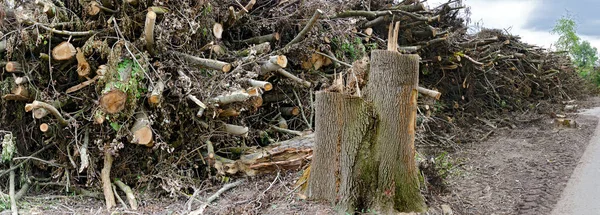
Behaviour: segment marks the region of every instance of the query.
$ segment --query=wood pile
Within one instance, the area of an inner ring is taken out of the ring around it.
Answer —
[[[576,99],[586,91],[565,53],[556,53],[520,42],[518,37],[496,30],[483,30],[476,35],[467,34],[465,6],[459,1],[450,1],[435,8],[429,8],[419,1],[406,0],[396,4],[386,1],[365,2],[354,0],[336,2],[321,0],[296,1],[152,0],[16,0],[0,2],[0,65],[2,69],[0,80],[0,133],[11,133],[17,147],[13,157],[26,157],[24,161],[12,159],[10,172],[19,171],[33,183],[49,180],[82,189],[100,190],[103,186],[108,206],[114,206],[114,198],[110,199],[112,179],[119,178],[119,185],[134,184],[140,185],[155,181],[173,195],[215,174],[257,174],[283,168],[299,168],[310,159],[310,147],[287,146],[278,149],[270,144],[311,133],[314,126],[313,92],[325,89],[360,95],[367,81],[370,50],[386,49],[388,38],[397,38],[393,48],[402,53],[417,53],[420,57],[419,93],[440,100],[434,113],[452,117],[485,115],[505,111],[520,111],[531,109],[539,99],[556,101]],[[399,22],[399,35],[388,35],[388,25]],[[435,106],[420,98],[420,108]]]

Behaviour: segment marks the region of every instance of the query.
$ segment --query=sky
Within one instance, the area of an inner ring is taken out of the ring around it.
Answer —
[[[464,4],[471,8],[471,25],[478,23],[487,28],[492,28],[507,29],[511,34],[521,36],[523,41],[546,48],[551,48],[553,43],[557,40],[558,36],[550,33],[557,20],[565,15],[569,14],[574,18],[578,25],[577,31],[581,38],[590,42],[592,46],[600,49],[600,0],[491,0],[463,0]],[[433,7],[449,0],[427,0],[428,4]]]

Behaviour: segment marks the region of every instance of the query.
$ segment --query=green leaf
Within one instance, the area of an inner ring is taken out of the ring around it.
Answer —
[[[120,130],[121,126],[122,125],[120,125],[116,122],[111,122],[110,125],[113,129],[113,130],[118,131]]]

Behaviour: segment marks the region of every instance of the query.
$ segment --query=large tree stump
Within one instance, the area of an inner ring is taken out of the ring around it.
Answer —
[[[322,199],[335,203],[341,211],[350,212],[362,209],[374,209],[384,214],[389,214],[398,211],[404,212],[421,211],[425,209],[424,199],[420,193],[418,173],[415,160],[414,138],[416,121],[418,72],[419,59],[418,55],[404,55],[394,51],[384,51],[378,50],[371,53],[371,68],[364,98],[352,97],[338,93],[321,92],[317,94],[315,103],[316,121],[315,148],[308,188],[308,196],[313,199]]]

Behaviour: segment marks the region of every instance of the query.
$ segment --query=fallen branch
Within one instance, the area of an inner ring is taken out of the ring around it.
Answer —
[[[138,209],[138,205],[134,194],[133,193],[132,189],[124,183],[118,179],[115,179],[114,181],[115,185],[116,185],[125,193],[128,200],[129,204],[133,210],[137,210]]]
[[[357,11],[351,10],[349,11],[345,11],[337,14],[332,17],[329,18],[334,19],[339,18],[358,17],[364,17],[370,19],[371,19],[382,16],[389,15],[393,15],[391,11]]]
[[[201,108],[200,109],[195,116],[200,117],[203,115],[204,111],[207,107],[204,103],[199,100],[196,96],[190,94],[186,97],[191,100],[197,105]]]
[[[201,207],[198,209],[189,213],[189,215],[197,215],[204,214],[204,211],[208,205],[218,198],[221,194],[228,190],[237,186],[243,183],[244,181],[245,180],[240,180],[233,183],[227,184],[225,185],[214,194],[205,200],[205,204],[204,202]]]
[[[276,32],[275,33],[259,36],[255,37],[240,41],[236,41],[239,43],[254,44],[259,44],[261,43],[279,41],[280,39],[280,34]]]
[[[61,30],[57,30],[53,28],[50,28],[42,24],[36,23],[37,24],[42,28],[55,34],[70,36],[75,36],[73,37],[82,36],[88,36],[94,34],[95,32],[91,30],[90,31],[78,32],[74,32]]]
[[[112,207],[116,206],[116,203],[114,195],[110,178],[110,174],[111,168],[113,162],[113,158],[111,152],[107,149],[109,148],[105,148],[104,153],[104,165],[102,170],[101,171],[101,179],[103,186],[103,191],[106,203],[106,207],[109,211]]]
[[[305,87],[307,87],[307,88],[311,86],[311,83],[300,78],[290,73],[283,69],[278,69],[277,72],[285,77],[286,77],[297,82],[301,84]]]
[[[271,125],[270,127],[274,130],[278,131],[279,132],[290,134],[298,136],[303,136],[304,134],[303,132],[299,131],[292,130]]]
[[[67,93],[67,94],[75,92],[85,87],[90,85],[96,81],[97,81],[100,76],[95,76],[94,78],[90,79],[80,83],[80,84],[74,86],[69,88],[64,92]]]
[[[200,65],[204,67],[222,71],[225,72],[229,72],[232,68],[231,64],[224,62],[216,60],[201,58],[175,51],[172,52],[172,53],[179,56],[183,58],[187,61],[194,64]]]
[[[318,51],[316,51],[316,53],[326,57],[337,63],[341,64],[348,67],[352,67],[353,66],[345,62],[339,60],[335,57],[331,55],[326,54]]]
[[[33,101],[32,103],[28,104],[25,105],[25,111],[28,112],[29,112],[35,109],[43,108],[45,109],[54,115],[62,126],[64,126],[68,125],[69,121],[65,120],[58,110],[53,106],[44,102],[38,101]]]
[[[305,37],[312,28],[316,22],[323,13],[320,9],[317,9],[311,18],[306,25],[298,35],[296,35],[296,37],[285,46],[286,49],[290,47],[290,46],[299,42]]]
[[[248,93],[239,91],[240,92],[235,92],[229,95],[225,95],[216,97],[211,100],[213,103],[217,103],[222,105],[224,104],[228,104],[236,102],[242,102],[247,100],[250,96]]]
[[[299,115],[300,111],[298,107],[281,107],[279,110],[283,116],[291,117]]]
[[[265,90],[266,91],[270,91],[273,87],[271,83],[265,81],[261,81],[252,79],[248,79],[248,83],[252,86],[255,87],[259,87]]]
[[[262,62],[261,68],[261,72],[262,74],[266,74],[275,70],[287,67],[287,57],[283,55],[277,55],[275,56],[271,56],[270,55],[269,60]]]

